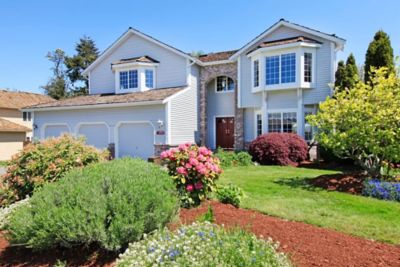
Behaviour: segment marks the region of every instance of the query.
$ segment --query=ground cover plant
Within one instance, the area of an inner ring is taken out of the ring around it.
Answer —
[[[216,154],[215,152],[215,156],[219,158],[222,167],[224,168],[228,167],[241,166],[248,166],[253,164],[251,155],[245,151],[236,152],[230,151],[226,151],[221,148],[218,148]]]
[[[382,181],[375,179],[373,180],[368,180],[364,182],[364,187],[362,193],[363,195],[380,199],[386,200],[399,201],[400,203],[400,182],[392,182]]]
[[[291,266],[286,256],[282,253],[277,252],[277,245],[270,240],[267,241],[256,238],[256,236],[238,229],[234,230],[228,230],[207,222],[202,223],[197,223],[187,226],[183,226],[174,232],[167,230],[154,232],[153,234],[145,236],[140,242],[132,243],[124,254],[120,258],[117,262],[117,266],[121,267],[130,266],[191,266],[195,267],[218,266],[222,267],[235,266],[249,267],[266,266]]]
[[[218,184],[234,184],[242,189],[245,196],[241,202],[241,207],[260,211],[267,214],[290,220],[300,221],[324,227],[367,238],[396,244],[400,244],[400,229],[398,221],[400,210],[400,205],[396,202],[386,201],[338,192],[331,192],[309,185],[308,178],[337,173],[336,171],[280,166],[251,166],[247,167],[227,168],[220,178]]]
[[[40,187],[44,184],[56,181],[63,177],[66,173],[72,169],[87,166],[87,165],[105,160],[108,154],[107,152],[102,152],[91,146],[86,145],[84,139],[80,138],[75,138],[66,134],[57,138],[51,138],[39,143],[28,144],[22,151],[14,156],[8,163],[7,171],[1,179],[0,186],[0,206],[7,205],[16,201],[24,198],[28,195],[31,195],[36,187]]]
[[[215,191],[215,181],[222,172],[219,159],[214,156],[213,152],[205,147],[198,147],[197,145],[183,144],[176,148],[172,148],[161,153],[161,157],[168,169],[170,175],[173,179],[179,194],[182,206],[187,207],[199,205],[202,200],[206,199],[209,193]]]
[[[139,159],[132,159],[126,158],[109,162],[94,164],[82,169],[74,169],[58,182],[45,185],[31,197],[29,204],[16,209],[11,215],[6,226],[7,236],[12,244],[17,244],[36,249],[46,249],[58,247],[70,247],[78,245],[97,245],[107,250],[118,251],[126,247],[128,243],[139,240],[143,234],[165,226],[175,214],[179,205],[174,185],[167,173],[158,166]]]

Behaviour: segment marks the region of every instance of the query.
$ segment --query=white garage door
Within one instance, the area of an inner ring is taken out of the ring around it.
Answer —
[[[108,147],[109,141],[109,130],[106,124],[98,123],[100,124],[83,124],[79,126],[78,131],[78,136],[84,136],[86,140],[86,143],[100,149],[104,149]]]
[[[69,133],[69,129],[67,125],[46,125],[44,129],[44,138],[55,137],[57,137],[63,134],[64,133]]]
[[[118,156],[120,157],[129,156],[134,157],[138,157],[146,159],[154,155],[154,130],[152,126],[148,123],[121,123],[118,128],[118,143],[116,144],[118,147]]]

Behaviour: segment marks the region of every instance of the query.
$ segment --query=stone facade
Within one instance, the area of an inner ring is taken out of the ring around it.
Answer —
[[[240,150],[244,149],[244,113],[243,109],[239,109],[237,104],[238,100],[237,87],[238,89],[237,80],[237,63],[218,64],[207,66],[202,67],[200,71],[200,81],[199,104],[199,113],[200,137],[200,141],[201,145],[208,145],[207,138],[207,84],[219,76],[226,76],[230,78],[234,81],[235,85],[235,119],[234,150]]]

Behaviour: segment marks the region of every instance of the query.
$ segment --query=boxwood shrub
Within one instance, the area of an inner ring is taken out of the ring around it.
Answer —
[[[18,209],[11,215],[6,226],[8,237],[12,244],[21,244],[34,249],[46,249],[56,247],[70,247],[76,245],[90,245],[95,244],[107,250],[116,251],[126,247],[128,243],[139,240],[144,233],[148,233],[166,225],[175,214],[179,205],[174,185],[167,173],[158,166],[139,159],[130,159],[126,158],[109,162],[94,164],[82,169],[77,169],[70,172],[62,179],[55,183],[45,185],[31,197],[29,204]]]

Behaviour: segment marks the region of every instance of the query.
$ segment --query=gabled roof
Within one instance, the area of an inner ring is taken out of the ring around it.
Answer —
[[[345,43],[345,39],[339,37],[334,34],[329,34],[294,23],[288,21],[283,19],[281,19],[266,30],[252,40],[246,44],[228,59],[234,60],[235,59],[250,47],[258,42],[266,36],[281,26],[285,26],[297,30],[317,36],[331,41],[335,43],[339,49],[343,49]]]
[[[41,103],[45,103],[55,101],[55,100],[48,96],[39,94],[24,92],[12,91],[4,90],[0,90],[0,108],[19,109],[24,107],[27,106],[35,105]]]
[[[130,93],[122,94],[103,94],[80,96],[65,99],[49,103],[42,104],[26,107],[26,110],[36,110],[52,108],[57,108],[80,107],[85,106],[108,105],[116,104],[141,103],[145,104],[157,101],[162,101],[181,91],[187,87],[170,87],[168,88],[152,89],[147,91]]]
[[[130,58],[125,59],[121,59],[118,61],[112,63],[112,65],[124,64],[129,63],[158,63],[160,62],[154,59],[149,56],[145,55],[145,56]]]
[[[133,34],[141,37],[144,39],[156,44],[185,58],[188,59],[198,62],[198,60],[194,57],[193,57],[186,53],[174,47],[160,41],[138,30],[131,27],[124,33],[113,43],[91,64],[82,72],[83,75],[87,75],[91,69],[92,69],[99,63],[107,56],[114,51],[114,49],[126,40],[126,38]]]
[[[227,60],[235,53],[239,50],[229,50],[231,51],[227,51],[215,52],[206,54],[198,56],[197,58],[202,62],[210,62]]]
[[[0,118],[0,132],[29,132],[32,130],[27,127],[24,126],[10,121],[2,118]]]

